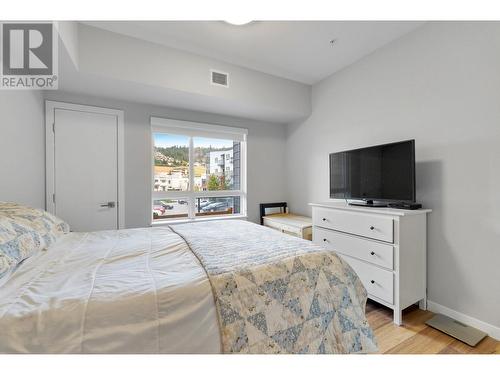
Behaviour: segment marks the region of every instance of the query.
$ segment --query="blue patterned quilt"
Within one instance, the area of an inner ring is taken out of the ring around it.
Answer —
[[[376,352],[377,348],[373,333],[365,317],[366,291],[354,271],[333,252],[324,250],[308,241],[285,235],[271,229],[244,221],[228,220],[174,225],[170,228],[184,238],[206,271],[211,283],[217,310],[221,334],[221,344],[223,353],[361,353]]]

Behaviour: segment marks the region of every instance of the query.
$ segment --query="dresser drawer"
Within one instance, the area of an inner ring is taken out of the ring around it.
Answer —
[[[315,207],[313,211],[313,225],[348,233],[354,234],[387,242],[393,243],[393,218],[367,214],[356,212],[347,212],[347,211]]]
[[[380,268],[376,266],[348,256],[341,255],[343,259],[347,261],[357,274],[369,294],[378,298],[390,304],[394,304],[393,285],[393,273],[389,271]]]
[[[348,235],[330,230],[314,227],[314,232],[313,234],[314,242],[327,248],[343,254],[351,256],[355,258],[361,259],[379,266],[393,270],[393,265],[394,249],[392,245],[380,243],[365,239]]]

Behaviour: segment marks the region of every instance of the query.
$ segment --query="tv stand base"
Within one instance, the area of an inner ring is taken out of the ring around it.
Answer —
[[[385,203],[374,202],[373,200],[365,200],[367,201],[359,202],[361,201],[350,202],[347,204],[354,206],[373,207],[387,207],[387,204]]]

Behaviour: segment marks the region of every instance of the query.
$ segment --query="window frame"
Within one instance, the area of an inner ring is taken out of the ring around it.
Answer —
[[[149,205],[151,224],[154,225],[191,221],[203,221],[207,220],[239,218],[247,216],[247,151],[248,129],[204,123],[156,117],[151,116],[150,121],[151,144],[150,147],[151,156],[150,195]],[[194,191],[194,137],[222,139],[226,139],[240,142],[240,190],[228,190]],[[155,165],[154,152],[154,135],[158,133],[182,135],[189,137],[189,187],[187,191],[154,191],[155,178],[154,169]],[[240,197],[240,213],[226,214],[197,217],[195,203],[197,198],[207,198],[210,197]],[[154,220],[152,208],[155,200],[168,199],[179,199],[186,198],[188,202],[188,216],[184,218],[160,219]]]

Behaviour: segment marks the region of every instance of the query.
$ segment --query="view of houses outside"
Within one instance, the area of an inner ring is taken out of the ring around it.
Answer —
[[[193,142],[194,151],[193,176],[194,183],[193,191],[238,190],[240,181],[239,151],[240,143],[229,140],[194,137]],[[154,191],[190,191],[189,182],[189,137],[185,136],[160,133],[154,135]],[[239,197],[215,197],[213,198],[196,198],[196,215],[230,214],[239,212]],[[154,201],[153,208],[153,219],[179,218],[188,216],[188,199],[162,199]]]

